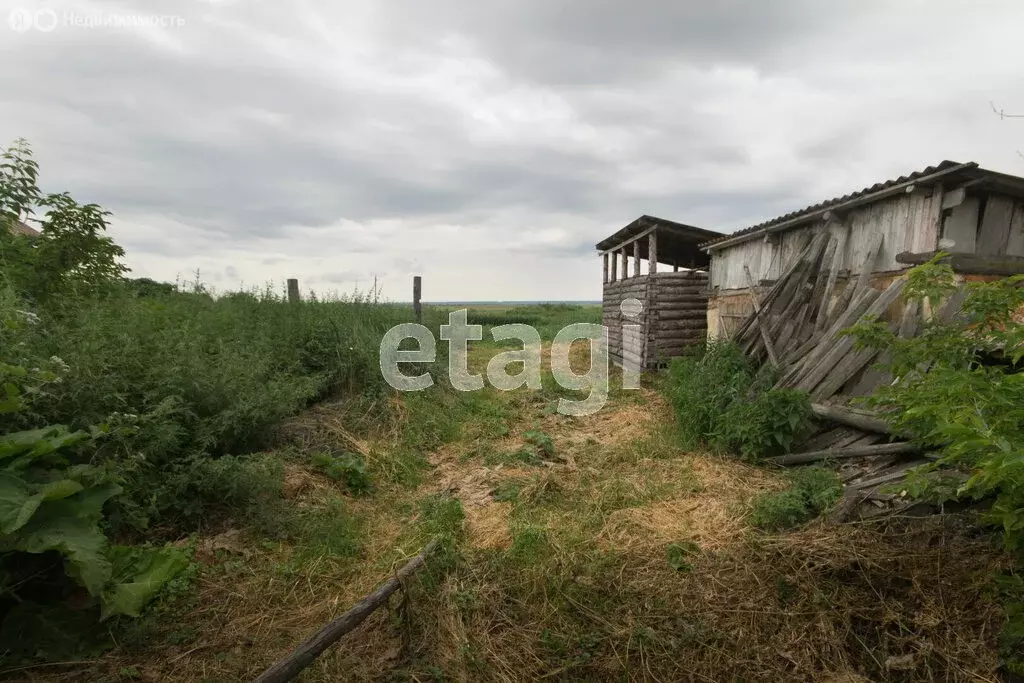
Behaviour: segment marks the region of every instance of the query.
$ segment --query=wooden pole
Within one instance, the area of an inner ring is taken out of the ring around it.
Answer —
[[[657,231],[654,231],[649,235],[648,240],[649,264],[649,273],[654,275],[657,271],[658,254],[657,251]]]
[[[298,279],[290,278],[287,281],[288,300],[292,303],[299,302],[301,298],[299,288]]]
[[[616,282],[618,278],[618,261],[617,254],[613,252],[607,255],[610,261],[610,278],[609,282],[612,283]]]
[[[803,464],[823,460],[914,453],[921,452],[921,447],[915,444],[904,442],[897,442],[864,446],[852,446],[844,448],[823,450],[796,454],[791,454],[769,458],[766,460],[777,465],[790,465]]]
[[[765,324],[761,317],[761,307],[753,278],[750,269],[745,263],[743,267],[750,292],[754,318],[772,364],[779,368],[780,364],[780,359],[775,349]]]
[[[417,323],[422,323],[422,312],[421,299],[422,281],[421,276],[417,275],[413,277],[413,304],[414,312]]]
[[[638,240],[633,243],[633,276],[637,278],[640,274],[640,240]]]
[[[609,282],[609,257],[607,253],[602,255],[603,261],[603,283],[606,284]]]
[[[628,276],[628,257],[626,249],[624,247],[620,250],[621,252],[621,260],[622,278],[627,280]]]
[[[438,546],[438,539],[433,539],[422,551],[408,562],[391,578],[342,615],[330,622],[302,643],[286,657],[271,666],[256,679],[255,683],[284,683],[293,679],[331,645],[347,633],[354,629],[401,587],[408,578],[423,565],[426,559]]]

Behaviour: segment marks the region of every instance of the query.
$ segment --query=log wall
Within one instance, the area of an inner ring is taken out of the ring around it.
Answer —
[[[708,275],[705,271],[686,270],[677,272],[655,273],[605,284],[603,294],[603,323],[609,331],[609,353],[614,363],[621,365],[624,359],[640,363],[641,367],[652,367],[669,358],[680,355],[687,346],[703,343],[707,332],[707,289]],[[621,306],[624,300],[635,297],[644,306],[639,316],[632,318],[623,315]],[[640,329],[632,329],[629,325],[637,325]]]

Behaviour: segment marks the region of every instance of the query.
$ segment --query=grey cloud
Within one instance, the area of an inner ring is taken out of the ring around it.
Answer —
[[[986,103],[993,98],[1008,108],[1024,50],[1011,40],[962,38],[962,51],[927,51],[958,34],[948,20],[959,5],[949,0],[893,6],[878,0],[824,3],[814,0],[683,3],[599,0],[354,0],[342,4],[183,1],[168,11],[185,16],[186,26],[158,34],[127,30],[63,30],[2,36],[0,58],[17,67],[0,71],[0,131],[28,137],[36,149],[46,190],[65,190],[111,209],[130,258],[163,278],[212,261],[225,280],[262,281],[300,271],[323,283],[367,282],[374,268],[404,293],[409,272],[445,267],[501,282],[558,283],[558,273],[517,271],[543,257],[558,258],[584,272],[596,241],[644,212],[725,232],[817,201],[824,188],[849,191],[848,178],[904,172],[950,155],[1015,160],[1012,132],[999,143]],[[964,17],[999,33],[1024,14],[1020,3],[999,1]],[[139,12],[137,3],[53,1],[64,7]],[[921,71],[942,73],[942,92]],[[490,260],[479,272],[466,253]]]

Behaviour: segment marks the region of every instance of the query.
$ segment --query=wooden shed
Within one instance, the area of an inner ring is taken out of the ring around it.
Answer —
[[[707,242],[701,246],[710,258],[707,324],[709,338],[729,337],[739,323],[750,315],[752,308],[751,287],[775,283],[814,235],[826,233],[832,274],[822,286],[827,287],[825,307],[841,295],[847,282],[864,271],[870,284],[884,289],[891,280],[910,267],[929,260],[937,250],[951,252],[951,265],[968,279],[1024,273],[1024,178],[982,169],[976,163],[944,161],[938,165],[816,204]]]
[[[679,355],[686,346],[704,341],[706,333],[706,310],[709,255],[700,249],[700,244],[721,237],[720,233],[650,216],[644,215],[595,245],[603,259],[603,323],[609,330],[609,352],[613,361],[621,365],[625,360],[643,367],[651,367],[672,356]]]

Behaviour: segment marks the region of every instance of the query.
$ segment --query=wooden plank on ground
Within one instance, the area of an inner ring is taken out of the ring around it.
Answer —
[[[827,449],[803,453],[791,454],[769,458],[768,462],[778,465],[790,465],[803,464],[825,460],[911,453],[915,453],[921,450],[920,446],[907,442],[897,442],[863,446],[852,446],[836,449]]]
[[[892,433],[888,424],[876,413],[869,411],[829,404],[812,403],[812,411],[819,417],[862,430],[887,435]]]

